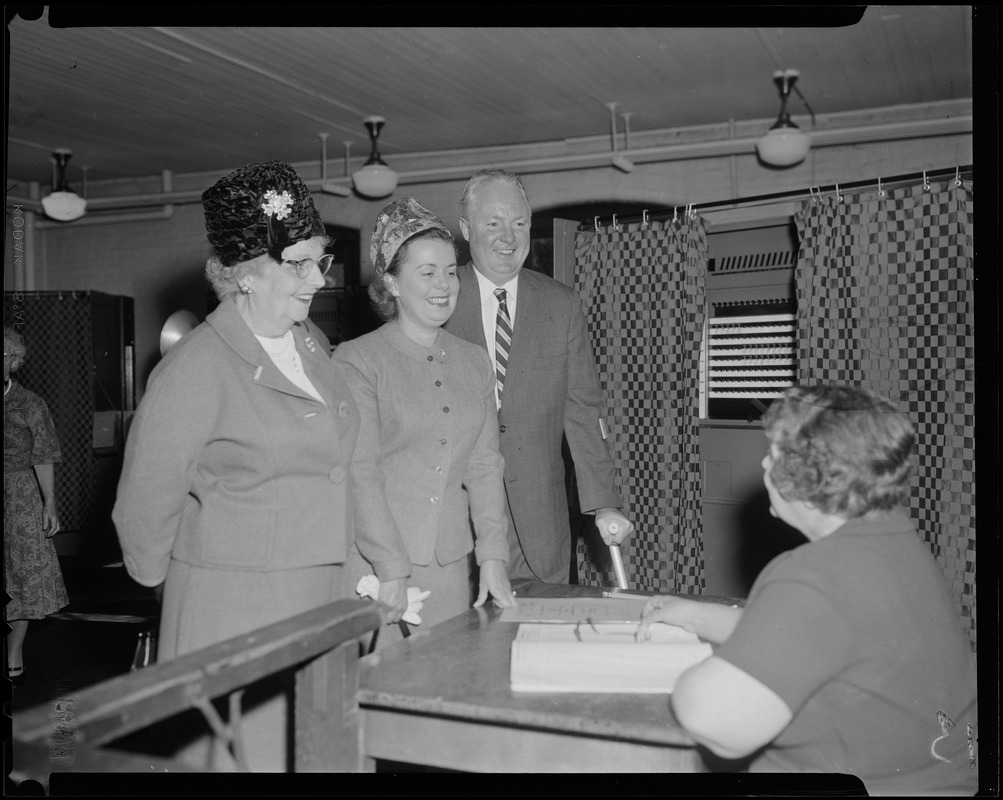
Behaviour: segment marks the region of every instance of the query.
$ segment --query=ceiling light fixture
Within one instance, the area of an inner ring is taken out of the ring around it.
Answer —
[[[318,135],[322,142],[321,167],[321,177],[320,188],[322,193],[343,197],[347,197],[351,195],[351,189],[347,186],[341,184],[327,178],[327,140],[330,134],[326,133],[319,133]]]
[[[803,132],[791,120],[787,105],[791,90],[795,91],[802,100],[811,115],[813,129],[815,119],[814,114],[795,84],[799,76],[798,70],[789,69],[775,71],[773,80],[779,91],[781,102],[781,108],[776,122],[756,143],[756,149],[761,161],[770,166],[783,167],[792,166],[804,160],[811,146],[811,137]]]
[[[613,166],[625,173],[631,172],[634,168],[634,164],[626,157],[618,152],[617,147],[616,113],[617,103],[611,102],[606,104],[610,111],[611,130],[612,142],[612,152],[611,162]]]
[[[41,202],[45,214],[52,219],[63,222],[69,222],[83,217],[86,211],[87,201],[70,190],[66,178],[65,172],[67,163],[72,154],[70,150],[63,148],[57,148],[51,157],[54,163],[53,178],[54,190],[46,197]]]
[[[399,176],[381,158],[377,148],[377,140],[380,132],[385,122],[385,118],[378,116],[369,116],[364,121],[369,133],[372,148],[370,156],[363,166],[351,176],[356,190],[361,195],[371,198],[381,198],[392,194],[397,185]]]

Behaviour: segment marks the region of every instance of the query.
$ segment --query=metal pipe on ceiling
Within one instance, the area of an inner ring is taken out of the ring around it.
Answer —
[[[973,132],[973,114],[942,118],[896,122],[827,130],[812,131],[812,148],[844,146],[873,142],[965,134]],[[548,157],[465,163],[459,165],[399,172],[399,185],[436,182],[464,179],[480,168],[502,168],[525,174],[539,172],[609,167],[609,151],[600,152]],[[754,154],[757,136],[665,145],[619,151],[622,155],[637,163],[657,163],[682,160]],[[169,204],[201,203],[201,190],[88,198],[88,211],[115,210]],[[36,199],[7,195],[7,204],[18,204],[35,211],[41,211],[40,203]],[[311,191],[321,191],[321,180],[304,181]],[[328,183],[351,185],[350,177],[328,179]]]

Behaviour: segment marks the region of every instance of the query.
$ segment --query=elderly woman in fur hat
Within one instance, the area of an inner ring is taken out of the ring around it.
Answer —
[[[159,643],[159,661],[185,654],[353,594],[340,574],[353,536],[348,474],[360,418],[348,387],[331,366],[328,339],[308,318],[312,297],[321,288],[332,257],[324,253],[329,240],[307,188],[288,163],[268,162],[246,166],[221,179],[202,195],[207,231],[213,251],[205,272],[221,302],[204,322],[180,340],[153,371],[129,435],[113,517],[129,574],[146,587],[164,584]],[[276,717],[259,748],[249,736],[246,753],[251,769],[285,770],[283,719]]]
[[[499,429],[494,394],[494,374],[486,351],[441,329],[454,309],[459,288],[454,237],[437,216],[408,196],[387,205],[379,215],[371,241],[371,256],[377,275],[368,288],[372,302],[385,324],[373,332],[340,345],[333,356],[358,404],[362,420],[353,466],[358,516],[357,536],[345,568],[351,580],[375,575],[380,600],[389,607],[388,622],[408,621],[409,590],[427,592],[420,619],[427,626],[485,603],[490,595],[497,606],[514,605],[507,573],[508,545],[502,457],[498,448]],[[393,625],[381,629],[376,643],[381,647],[401,638],[403,630]],[[471,597],[469,557],[472,550],[479,568],[477,598]]]

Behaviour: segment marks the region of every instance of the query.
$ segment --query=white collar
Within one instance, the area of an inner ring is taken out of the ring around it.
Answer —
[[[471,265],[479,283],[481,302],[482,305],[489,302],[494,302],[494,291],[499,288],[504,288],[513,302],[517,299],[519,274],[517,273],[511,280],[500,286],[491,281],[487,278]]]

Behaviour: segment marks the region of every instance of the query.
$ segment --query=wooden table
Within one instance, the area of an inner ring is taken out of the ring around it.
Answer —
[[[380,759],[475,772],[695,772],[704,770],[693,741],[673,717],[668,694],[514,693],[509,689],[510,647],[519,625],[501,621],[499,608],[477,608],[426,630],[417,629],[410,638],[362,659],[359,673],[364,752],[369,769]],[[515,587],[519,595],[596,597],[601,588],[530,584]]]

